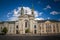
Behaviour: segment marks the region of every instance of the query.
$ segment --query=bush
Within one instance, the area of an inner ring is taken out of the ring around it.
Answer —
[[[0,34],[1,35],[5,35],[2,31]]]
[[[2,30],[2,34],[6,34],[8,31],[6,27],[5,26]]]
[[[28,33],[30,32],[29,29],[26,29],[25,32]]]

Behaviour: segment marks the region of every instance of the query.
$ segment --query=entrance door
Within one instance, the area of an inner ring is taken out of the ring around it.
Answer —
[[[36,30],[34,30],[35,35],[36,34]]]
[[[16,30],[16,34],[19,34],[18,30]]]

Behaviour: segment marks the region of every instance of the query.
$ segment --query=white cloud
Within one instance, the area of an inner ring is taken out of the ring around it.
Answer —
[[[19,13],[18,12],[15,8],[13,12],[15,13],[13,14],[15,14]]]
[[[13,16],[19,16],[20,15],[19,12],[21,10],[17,9],[19,10],[15,9],[13,11]]]
[[[40,16],[44,13],[42,12],[40,12],[39,15]]]
[[[48,5],[44,8],[44,10],[49,9],[51,9],[51,7],[52,6]]]
[[[38,17],[38,11],[34,11],[35,17]]]
[[[53,11],[51,12],[49,13],[53,15],[60,14],[60,12],[55,11]]]
[[[7,14],[12,14],[10,12]]]
[[[18,17],[13,17],[15,16],[8,18],[8,21],[14,21],[18,20]]]
[[[8,20],[15,20],[19,18],[17,17],[21,15],[20,14],[21,7],[18,7],[18,9],[14,9],[11,13],[13,13],[12,17],[8,18]],[[23,7],[24,11],[24,14],[27,14],[31,15],[31,9],[28,7]],[[35,17],[38,17],[38,11],[36,11],[34,10]],[[28,13],[26,13],[26,12],[27,12]],[[8,15],[8,17],[9,17],[9,16]]]
[[[46,18],[49,19],[50,19],[50,17]]]
[[[24,11],[24,14],[28,14],[30,15],[31,13],[31,9],[28,7],[23,7]],[[18,10],[14,9],[14,10],[13,13],[14,11],[14,16],[19,16],[21,8],[22,7],[18,7]],[[38,12],[36,11],[34,11],[35,17],[39,16],[38,15]],[[26,13],[26,12],[27,12],[28,13]]]
[[[35,20],[44,20],[44,18],[35,18]]]
[[[7,15],[8,18],[10,14],[13,14],[9,12]]]

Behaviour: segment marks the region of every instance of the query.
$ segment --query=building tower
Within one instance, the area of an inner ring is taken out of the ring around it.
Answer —
[[[21,15],[23,15],[24,14],[24,10],[22,5],[21,10]]]
[[[32,8],[31,12],[34,18],[34,8],[32,4]]]

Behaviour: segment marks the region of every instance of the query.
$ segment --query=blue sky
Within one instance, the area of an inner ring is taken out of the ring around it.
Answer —
[[[23,5],[23,7],[27,8],[25,7],[27,7],[31,9],[32,7],[32,3],[34,7],[35,12],[36,10],[37,12],[38,13],[34,15],[39,15],[35,18],[46,19],[51,19],[56,20],[60,20],[60,0],[0,0],[0,21],[2,21],[11,20],[9,18],[13,17],[14,19],[16,17],[17,18],[15,15],[14,17],[11,15],[14,15],[14,12],[13,12],[15,8],[16,10],[15,11],[19,9],[17,8],[20,7]]]

